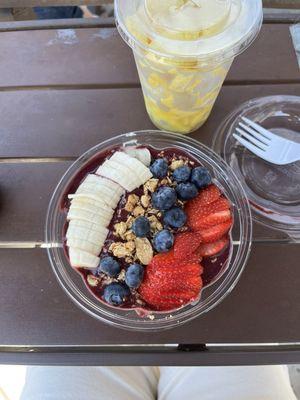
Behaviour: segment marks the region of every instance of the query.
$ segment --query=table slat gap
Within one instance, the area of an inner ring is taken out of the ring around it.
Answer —
[[[19,242],[10,241],[4,242],[6,241],[0,241],[0,249],[30,249],[41,248],[41,243],[39,242],[25,242],[17,241]]]
[[[88,19],[78,18],[74,18],[72,19],[63,19],[43,20],[21,21],[16,21],[0,22],[0,32],[23,31],[27,31],[55,29],[77,29],[100,28],[115,28],[114,18],[92,18]]]
[[[95,83],[87,84],[68,84],[62,85],[58,84],[48,85],[33,85],[11,86],[0,86],[0,92],[28,91],[61,90],[65,91],[66,90],[98,90],[105,89],[103,90],[110,89],[135,89],[141,87],[140,83],[123,83],[116,83],[104,84],[106,83],[99,84]],[[299,83],[298,81],[295,83]]]
[[[98,84],[79,84],[57,85],[44,85],[16,86],[0,86],[0,92],[6,92],[29,91],[60,91],[83,90],[110,90],[118,89],[116,90],[129,89],[137,89],[141,87],[139,83],[125,83],[103,84]],[[222,85],[228,87],[239,86],[273,86],[285,84],[300,84],[300,74],[298,79],[289,79],[285,80],[281,79],[273,80],[226,80]]]
[[[44,163],[58,163],[63,162],[74,161],[78,158],[75,156],[71,156],[69,157],[23,157],[25,158],[19,157],[0,157],[0,164],[25,164]]]

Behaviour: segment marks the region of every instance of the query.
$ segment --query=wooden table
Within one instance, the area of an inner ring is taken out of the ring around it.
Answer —
[[[145,110],[138,78],[131,52],[122,41],[114,27],[107,24],[103,27],[61,30],[52,29],[0,32],[0,169],[1,173],[0,186],[0,363],[104,365],[114,364],[125,365],[214,365],[300,362],[300,264],[300,246],[281,233],[256,226],[252,254],[239,283],[230,295],[213,311],[177,329],[151,334],[124,331],[107,326],[91,318],[75,306],[59,286],[51,269],[43,244],[46,209],[52,192],[63,173],[78,156],[92,146],[114,135],[135,130],[153,128]],[[289,20],[273,23],[269,20],[264,25],[260,36],[253,46],[236,60],[226,81],[208,122],[191,136],[210,146],[213,134],[224,117],[240,103],[254,97],[276,94],[300,95],[300,73],[289,32]]]

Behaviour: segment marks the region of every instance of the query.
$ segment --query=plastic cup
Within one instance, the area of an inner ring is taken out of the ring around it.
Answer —
[[[189,133],[199,128],[207,120],[235,56],[247,48],[257,36],[262,23],[262,4],[260,0],[166,0],[162,2],[158,0],[115,0],[115,11],[118,30],[123,38],[133,51],[141,83],[147,111],[153,123],[160,129],[182,133]]]

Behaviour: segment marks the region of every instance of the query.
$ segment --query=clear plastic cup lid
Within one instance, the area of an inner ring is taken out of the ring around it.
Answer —
[[[255,38],[261,26],[262,20],[262,0],[133,0],[115,0],[115,9],[117,25],[121,34],[128,44],[136,50],[146,50],[165,57],[193,57],[203,61],[208,60],[221,61],[233,57],[245,49]]]
[[[242,117],[246,117],[281,136],[300,143],[300,97],[294,96],[270,96],[251,100],[243,104],[228,116],[215,134],[213,148],[226,162],[235,172],[245,190],[253,211],[253,218],[266,226],[284,231],[292,236],[300,237],[300,162],[282,166],[269,163],[261,159],[240,145],[232,135]]]
[[[180,39],[190,39],[208,36],[221,31],[228,22],[230,17],[232,2],[231,0],[225,0],[221,1],[217,0],[192,0],[188,1],[160,0],[145,0],[145,11],[147,16],[155,29],[161,33],[161,35]]]

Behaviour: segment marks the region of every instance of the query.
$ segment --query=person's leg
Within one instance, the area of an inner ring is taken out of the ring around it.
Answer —
[[[196,400],[297,400],[291,387],[286,367],[280,366],[253,366],[249,367],[188,367],[184,368],[174,367],[168,367],[160,368],[160,379],[158,389],[158,400],[181,400],[183,399]]]
[[[20,400],[142,400],[155,400],[157,395],[158,375],[159,377],[158,369],[149,367],[43,367],[29,367],[26,376],[25,385]]]
[[[36,14],[38,19],[53,19],[74,18],[82,18],[83,14],[80,8],[76,6],[62,6],[60,7],[34,7],[34,11]]]

